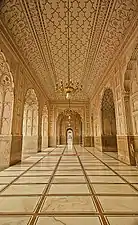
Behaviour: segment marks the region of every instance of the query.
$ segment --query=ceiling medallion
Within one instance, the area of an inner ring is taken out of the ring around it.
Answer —
[[[65,95],[66,99],[70,99],[72,95],[78,93],[76,92],[82,91],[82,85],[79,85],[79,82],[75,83],[72,80],[70,74],[70,32],[69,25],[70,27],[69,14],[69,0],[68,1],[68,25],[67,29],[68,33],[68,82],[64,84],[65,83],[61,80],[62,81],[58,84],[57,82],[56,85],[56,91],[61,93]]]

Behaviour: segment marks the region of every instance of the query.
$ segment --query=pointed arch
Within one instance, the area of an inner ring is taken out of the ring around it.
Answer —
[[[113,94],[112,90],[110,88],[106,88],[108,89],[105,89],[102,99],[101,108],[101,113],[102,131],[102,145],[103,151],[117,151],[117,142],[116,133],[117,135],[116,125],[115,108]]]
[[[37,152],[38,148],[38,100],[35,92],[34,89],[28,89],[25,98],[24,108],[23,121],[23,136],[22,153],[22,157],[24,158]]]

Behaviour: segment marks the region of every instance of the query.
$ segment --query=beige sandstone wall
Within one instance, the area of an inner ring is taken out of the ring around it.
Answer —
[[[10,40],[7,40],[7,37],[1,29],[0,38],[1,42],[0,43],[0,48],[5,57],[10,69],[11,74],[12,74],[14,85],[14,100],[13,111],[12,124],[11,135],[6,136],[0,135],[0,169],[2,169],[8,166],[16,163],[20,161],[21,160],[22,150],[22,141],[23,137],[22,130],[23,115],[24,107],[25,95],[28,89],[32,88],[34,89],[38,99],[38,124],[39,122],[38,132],[37,151],[41,151],[42,133],[41,129],[42,121],[42,111],[45,103],[46,104],[47,104],[49,111],[49,102],[47,98],[42,90],[34,80],[32,76],[27,69],[20,58],[19,58],[17,53],[14,48],[15,47],[11,45]],[[26,141],[26,149],[28,148],[33,149],[34,147],[34,142],[36,142],[36,137],[31,137],[34,141],[30,140]],[[29,137],[27,138],[25,139],[29,139]]]
[[[102,98],[106,89],[110,88],[113,93],[115,108],[116,127],[117,133],[117,148],[118,154],[120,159],[129,164],[133,164],[137,163],[138,159],[138,115],[138,46],[137,48],[138,40],[138,32],[135,32],[124,47],[118,56],[114,64],[110,69],[106,75],[105,73],[105,78],[94,96],[90,101],[91,109],[91,113],[93,113],[94,140],[94,146],[98,148],[99,150],[103,151],[102,140],[102,119],[101,110]],[[132,153],[134,149],[135,153]]]

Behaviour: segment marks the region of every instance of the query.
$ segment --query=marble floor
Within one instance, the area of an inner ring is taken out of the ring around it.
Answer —
[[[129,166],[119,161],[110,154],[102,153],[93,148],[84,148],[80,146],[75,146],[71,149],[64,147],[52,148],[48,148],[44,151],[36,154],[23,160],[22,163],[13,166],[0,172],[0,225],[54,225],[59,225],[61,224],[68,225],[138,225],[138,171],[135,167]]]

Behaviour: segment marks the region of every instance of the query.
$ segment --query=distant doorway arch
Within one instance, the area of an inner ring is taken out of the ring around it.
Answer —
[[[68,128],[66,132],[66,143],[68,144],[72,144],[73,146],[73,130],[70,128]]]
[[[117,151],[117,142],[116,133],[117,133],[116,129],[116,125],[115,108],[113,96],[113,93],[111,89],[109,88],[105,90],[103,95],[101,107],[101,111],[102,129],[102,147],[103,151]]]
[[[73,133],[73,143],[76,144],[81,144],[82,142],[82,123],[81,116],[76,112],[72,110],[72,111],[71,115],[68,115],[64,113],[65,112],[59,114],[57,118],[56,125],[56,141],[57,145],[65,145],[67,142],[67,133],[66,133],[68,129],[72,129]]]

